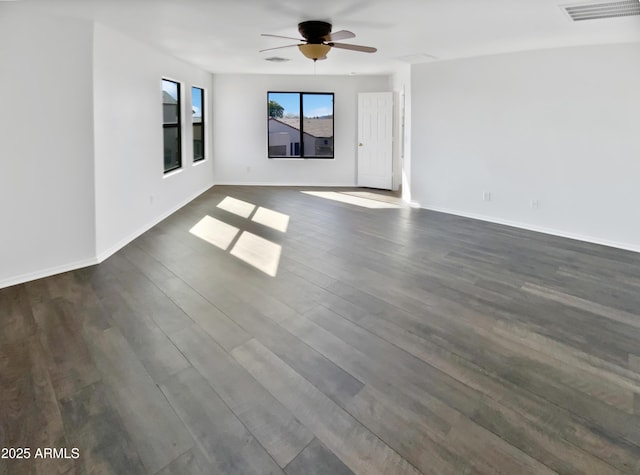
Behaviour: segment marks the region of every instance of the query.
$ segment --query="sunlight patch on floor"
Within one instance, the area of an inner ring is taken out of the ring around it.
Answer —
[[[380,201],[388,203],[397,205],[400,207],[407,205],[402,198],[395,196],[370,192],[366,191],[346,191],[340,193],[344,194],[376,201]]]
[[[355,196],[350,193],[343,193],[331,191],[302,191],[302,193],[322,198],[358,206],[371,209],[391,209],[400,208],[403,207],[399,204],[376,200],[360,196]]]
[[[215,246],[223,250],[226,250],[240,231],[237,227],[230,225],[222,221],[207,215],[191,228],[189,232],[194,235]]]
[[[275,277],[278,269],[281,252],[281,246],[261,237],[247,231],[244,231],[230,252],[234,256],[238,258],[270,276]]]
[[[237,215],[244,218],[249,218],[256,206],[251,203],[227,196],[217,205],[217,207],[229,212]]]
[[[252,218],[253,221],[279,231],[286,232],[289,224],[289,216],[285,214],[263,207],[259,207]]]
[[[243,231],[244,226],[236,227],[216,218],[207,215],[190,229],[190,233],[219,248],[226,251],[230,248],[230,254],[248,264],[270,276],[275,277],[278,270],[282,246],[248,231]],[[290,219],[289,215],[279,212],[228,196],[226,196],[216,207],[256,223],[284,233],[287,232]],[[254,225],[251,229],[255,231],[258,227]],[[238,220],[234,218],[234,223],[238,225]]]

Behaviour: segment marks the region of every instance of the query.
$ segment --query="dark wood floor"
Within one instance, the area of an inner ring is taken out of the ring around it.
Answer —
[[[448,215],[404,207],[378,208],[395,200],[388,195],[354,204],[302,193],[297,188],[215,187],[98,266],[0,290],[0,447],[30,447],[31,460],[0,460],[0,473],[233,474],[308,474],[640,473],[640,255]],[[79,459],[34,459],[36,448],[79,448]],[[353,195],[336,193],[334,197],[353,199]]]

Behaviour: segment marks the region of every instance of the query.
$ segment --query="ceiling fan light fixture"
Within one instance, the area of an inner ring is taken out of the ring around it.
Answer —
[[[319,59],[324,59],[331,48],[331,46],[326,44],[314,44],[308,43],[306,44],[298,45],[299,50],[301,51],[304,56],[315,61]]]

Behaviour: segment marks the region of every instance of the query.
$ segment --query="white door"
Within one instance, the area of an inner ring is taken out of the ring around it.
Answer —
[[[392,144],[393,134],[393,92],[383,92],[381,93],[359,93],[358,98],[358,186],[392,190],[393,162]]]

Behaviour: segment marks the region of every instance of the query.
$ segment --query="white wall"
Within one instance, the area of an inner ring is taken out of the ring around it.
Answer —
[[[97,23],[94,36],[94,87],[96,164],[95,168],[96,190],[96,233],[98,258],[103,259],[213,185],[213,165],[210,133],[212,112],[210,108],[211,74],[160,52]],[[183,110],[190,110],[192,85],[205,88],[205,100],[209,101],[205,117],[210,123],[205,126],[206,160],[194,165],[192,159],[192,131],[190,114],[183,115],[183,165],[180,171],[163,175],[162,95],[161,81],[163,77],[181,82]]]
[[[354,186],[356,179],[357,127],[357,93],[389,91],[389,78],[384,76],[316,76],[254,75],[215,75],[214,80],[214,169],[217,184],[248,184]],[[334,150],[335,159],[267,159],[267,115],[266,104],[268,91],[334,92],[335,135]]]
[[[10,4],[0,5],[0,139],[0,288],[17,283],[89,264],[95,262],[92,85],[91,55],[93,30],[90,23],[76,20],[44,18],[20,13]]]
[[[640,251],[640,70],[640,44],[633,44],[566,48],[418,65],[412,67],[412,197],[422,206]],[[483,201],[483,192],[491,192],[491,201]],[[539,209],[531,208],[530,200],[539,200]]]
[[[411,80],[411,65],[408,64],[399,66],[396,72],[392,75],[391,80],[392,88],[395,94],[396,104],[395,103],[396,115],[396,119],[394,122],[394,189],[397,189],[397,184],[402,186],[402,196],[404,200],[410,202],[412,201],[411,187],[411,113],[412,109]],[[404,132],[402,129],[403,119],[404,121]]]

